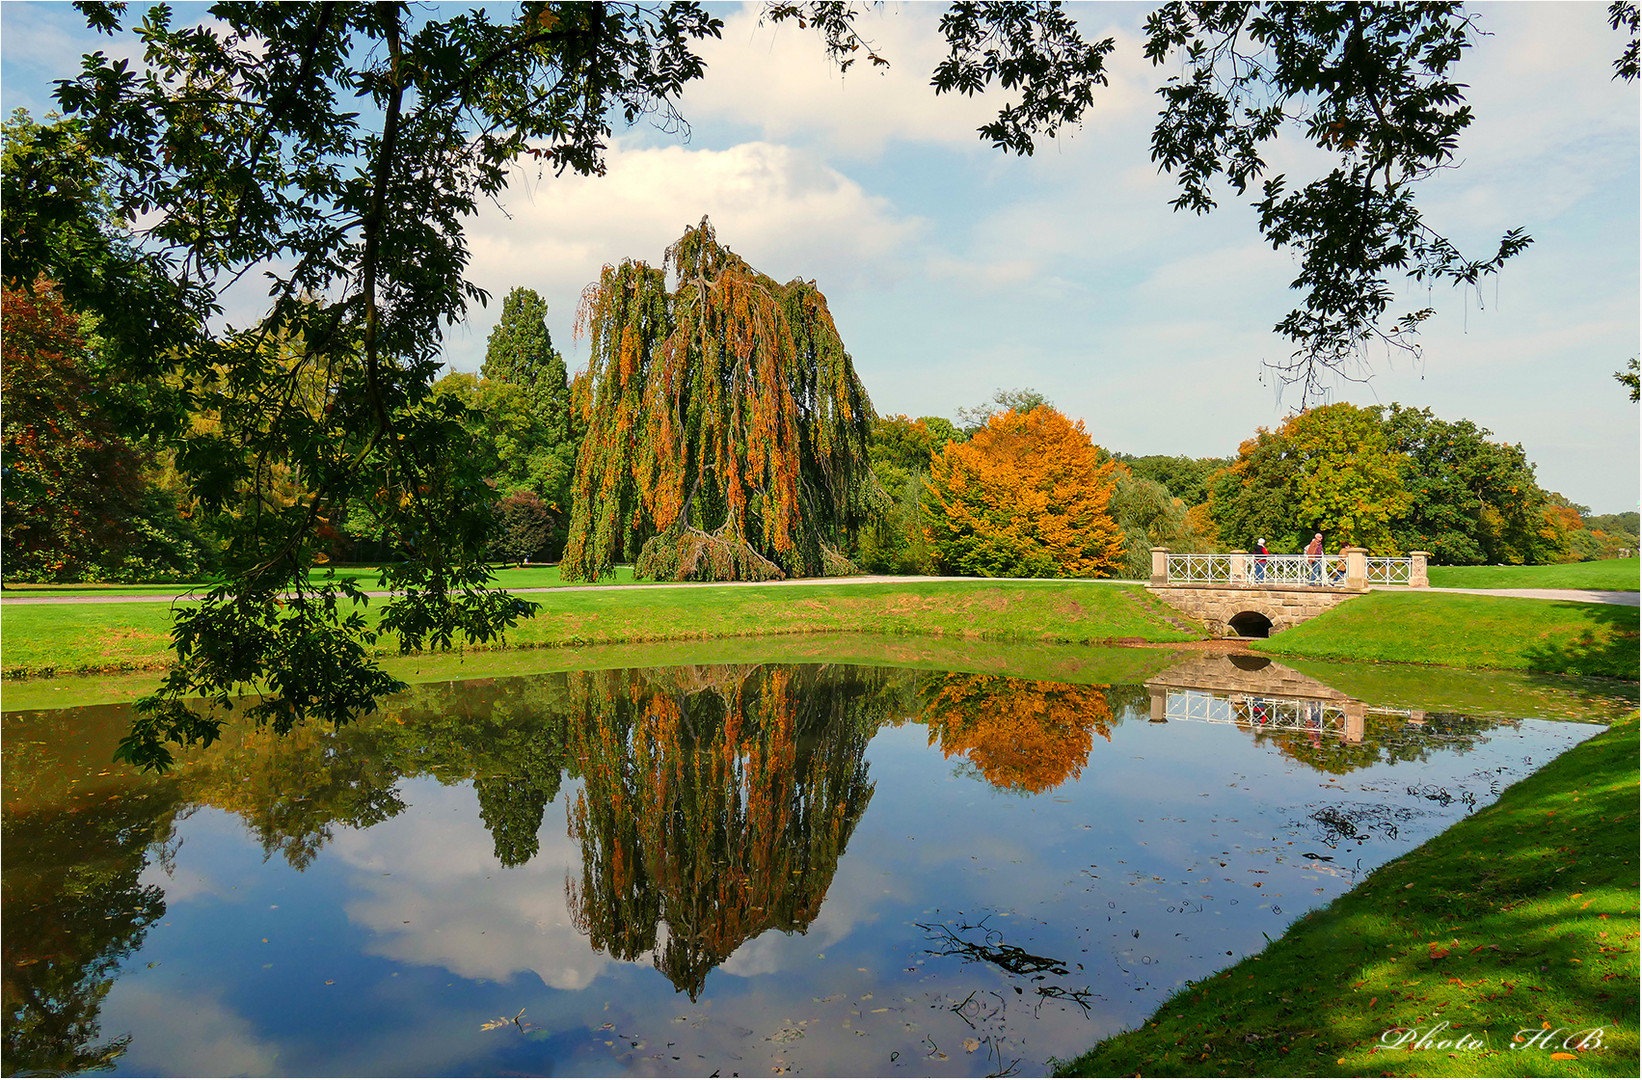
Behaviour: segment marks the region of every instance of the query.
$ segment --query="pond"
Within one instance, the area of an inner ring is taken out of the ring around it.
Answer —
[[[335,733],[304,729],[285,737],[238,731],[161,779],[106,764],[130,714],[124,705],[7,713],[4,720],[5,1071],[183,1075],[397,1075],[674,1074],[1032,1075],[1143,1019],[1174,990],[1265,946],[1296,918],[1493,799],[1504,787],[1600,729],[1590,724],[1389,707],[1262,658],[1150,651],[1133,682],[1051,681],[1003,674],[850,664],[737,663],[582,671],[417,686],[375,718]]]

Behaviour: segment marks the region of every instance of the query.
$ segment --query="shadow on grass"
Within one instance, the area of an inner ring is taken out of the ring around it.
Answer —
[[[1616,605],[1557,602],[1548,606],[1557,609],[1572,609],[1577,617],[1598,623],[1600,630],[1586,628],[1571,640],[1529,645],[1522,653],[1532,670],[1638,680],[1640,635],[1638,609]]]

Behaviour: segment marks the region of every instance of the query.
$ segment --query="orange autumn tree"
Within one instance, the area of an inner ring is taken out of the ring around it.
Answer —
[[[1081,421],[1075,423],[1047,404],[1023,413],[1012,409],[996,414],[966,443],[949,443],[932,458],[928,490],[930,509],[926,534],[937,559],[945,571],[978,576],[1023,577],[1094,577],[1111,573],[1123,558],[1123,535],[1107,511],[1114,487],[1113,461],[1103,462]]]
[[[589,427],[577,463],[569,540],[561,567],[565,580],[593,580],[611,574],[617,561],[635,558],[637,574],[662,580],[759,580],[856,572],[843,552],[854,547],[857,531],[885,499],[873,478],[867,454],[875,415],[821,293],[811,281],[778,284],[720,244],[705,217],[667,250],[662,270],[631,260],[610,268],[584,293],[576,330],[590,334],[591,362],[574,393]]]
[[[977,674],[951,674],[934,677],[920,689],[924,722],[928,725],[930,746],[939,745],[946,758],[961,754],[987,782],[1002,789],[1031,794],[1042,793],[1079,776],[1091,750],[1094,733],[1110,741],[1112,715],[1102,687]]]

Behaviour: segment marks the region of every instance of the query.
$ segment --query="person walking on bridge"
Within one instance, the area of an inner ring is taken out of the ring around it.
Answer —
[[[1305,551],[1307,559],[1308,577],[1312,585],[1320,585],[1321,581],[1323,546],[1323,538],[1321,532],[1315,534]]]
[[[1257,584],[1264,581],[1269,552],[1264,538],[1258,538],[1255,544],[1254,550],[1255,580]]]

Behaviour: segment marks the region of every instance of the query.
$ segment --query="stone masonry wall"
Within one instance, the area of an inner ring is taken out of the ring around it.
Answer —
[[[1148,586],[1148,591],[1173,607],[1201,621],[1213,637],[1235,636],[1229,629],[1230,620],[1243,612],[1257,612],[1271,621],[1271,633],[1275,634],[1321,614],[1346,600],[1363,594],[1363,590],[1315,588],[1262,589],[1216,585]]]

